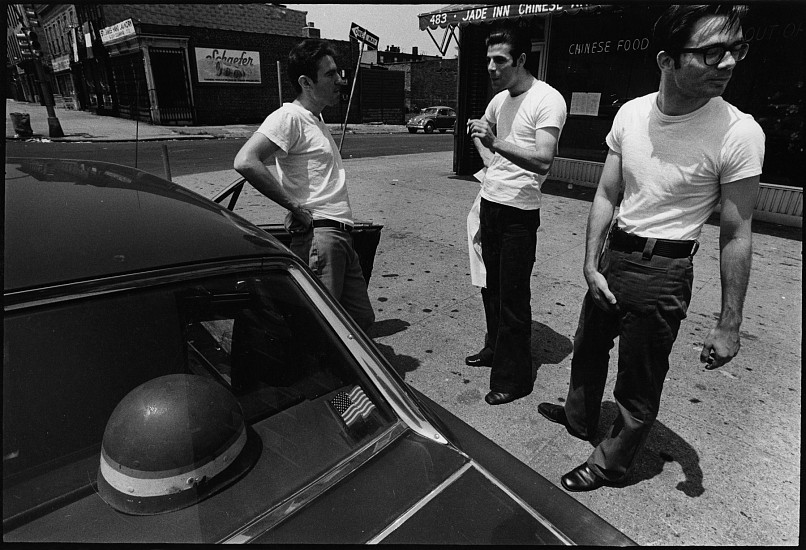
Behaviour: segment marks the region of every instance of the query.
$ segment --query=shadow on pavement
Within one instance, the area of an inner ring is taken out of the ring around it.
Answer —
[[[383,355],[399,375],[404,379],[407,372],[411,372],[415,370],[419,367],[420,363],[418,359],[407,355],[397,354],[391,346],[375,342],[375,344]]]
[[[644,445],[636,460],[624,486],[635,485],[643,481],[651,479],[662,473],[667,464],[677,461],[686,479],[678,483],[675,488],[690,497],[700,497],[705,491],[703,484],[703,473],[699,463],[699,457],[697,451],[678,435],[656,419]],[[618,406],[613,401],[607,401],[602,403],[602,409],[597,437],[593,444],[597,444],[607,434],[618,413]]]
[[[407,329],[411,324],[407,322],[399,319],[388,319],[380,321],[376,321],[366,333],[372,338],[384,337],[392,335]]]
[[[558,333],[548,326],[539,322],[532,320],[531,325],[531,336],[530,349],[532,360],[532,381],[536,380],[538,370],[545,364],[558,364],[571,354],[573,350],[573,345],[571,340],[564,336]]]
[[[573,344],[571,340],[565,336],[558,333],[548,326],[536,321],[532,320],[531,329],[531,350],[533,369],[533,378],[536,377],[537,370],[544,364],[558,364],[571,354],[573,350]]]
[[[379,343],[376,340],[374,343],[382,354],[401,377],[405,379],[405,374],[415,370],[419,367],[420,361],[413,357],[405,355],[397,354],[391,346]],[[388,319],[380,321],[376,321],[366,333],[372,339],[389,336],[404,331],[410,326],[410,323],[399,319]]]

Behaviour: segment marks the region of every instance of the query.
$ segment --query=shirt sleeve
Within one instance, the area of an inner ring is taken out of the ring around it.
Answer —
[[[497,126],[498,115],[500,103],[499,99],[499,95],[495,95],[488,105],[485,111],[484,119],[492,126]]]
[[[765,135],[761,127],[753,118],[748,116],[736,123],[727,135],[721,151],[720,176],[720,183],[724,184],[759,175],[762,173],[765,150]]]
[[[629,103],[622,106],[617,112],[612,123],[611,128],[606,137],[606,143],[611,150],[620,155],[622,152],[621,145],[623,133],[623,123],[626,115],[625,112],[625,108],[628,107]]]
[[[541,128],[554,127],[562,131],[567,117],[567,109],[565,101],[562,95],[555,90],[551,90],[551,92],[545,95],[540,103],[535,128],[536,130]]]
[[[256,131],[262,134],[274,143],[281,149],[282,153],[278,154],[279,158],[285,156],[291,151],[298,141],[300,136],[300,127],[298,121],[289,113],[282,109],[278,109],[270,114]]]

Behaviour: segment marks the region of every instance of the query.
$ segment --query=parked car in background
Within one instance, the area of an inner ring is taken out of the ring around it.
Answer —
[[[152,543],[498,543],[628,545],[633,542],[591,511],[449,412],[408,386],[308,268],[264,228],[252,224],[222,206],[170,182],[136,169],[101,162],[30,159],[7,159],[5,189],[3,421],[3,542]]]
[[[430,134],[436,129],[441,133],[445,133],[449,129],[455,132],[456,116],[456,112],[452,108],[444,106],[433,106],[422,109],[420,113],[410,118],[407,123],[407,128],[410,133],[416,133],[419,129]]]

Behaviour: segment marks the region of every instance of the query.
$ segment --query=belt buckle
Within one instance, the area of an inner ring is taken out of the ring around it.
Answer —
[[[698,250],[700,246],[700,244],[698,240],[695,240],[693,246],[692,244],[692,249],[689,255],[689,256],[693,257],[696,253]]]

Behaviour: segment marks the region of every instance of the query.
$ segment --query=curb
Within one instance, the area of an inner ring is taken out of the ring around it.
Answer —
[[[59,138],[55,138],[39,135],[35,135],[31,137],[6,136],[6,141],[30,142],[131,142],[186,140],[220,139],[225,137],[208,134],[180,135],[171,136],[155,136],[135,138],[113,138],[89,136],[85,137],[73,136],[67,136]]]

